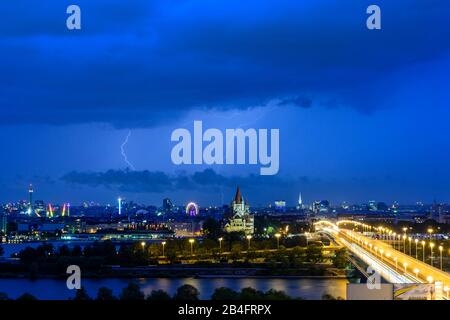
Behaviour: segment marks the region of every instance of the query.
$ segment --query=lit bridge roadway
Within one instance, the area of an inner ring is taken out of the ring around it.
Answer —
[[[384,279],[392,283],[433,283],[437,281],[442,282],[443,288],[450,287],[450,274],[440,270],[395,249],[391,245],[379,240],[374,239],[367,237],[360,233],[351,230],[338,228],[340,223],[347,223],[360,224],[359,222],[353,221],[338,221],[336,224],[326,220],[317,221],[315,225],[317,229],[325,231],[333,237],[336,242],[344,246],[356,256],[373,268],[375,271],[379,272]]]

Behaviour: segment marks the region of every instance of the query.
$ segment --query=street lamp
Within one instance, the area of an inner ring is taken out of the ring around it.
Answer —
[[[221,237],[218,239],[219,243],[219,249],[221,253],[222,250],[222,244],[223,238]]]
[[[144,250],[145,248],[146,243],[145,242],[141,242],[142,249]]]
[[[277,240],[277,250],[279,250],[279,240],[281,236],[281,234],[280,233],[276,233],[275,236]]]
[[[421,243],[422,244],[423,250],[423,262],[425,262],[425,242],[423,239]]]
[[[442,271],[443,267],[442,254],[443,250],[443,246],[439,246],[438,249],[439,247],[440,255],[440,268]]]
[[[419,270],[420,269],[415,268],[414,271],[415,275],[416,273],[416,278],[418,278]]]
[[[431,253],[430,262],[431,266],[433,266],[433,249],[435,245],[434,243],[430,243],[430,249]]]
[[[396,246],[397,234],[394,232],[393,235],[393,247],[395,250]]]
[[[405,233],[403,236],[403,251],[406,255],[406,239],[407,237]]]
[[[427,280],[429,283],[433,283],[433,279],[434,280],[432,276],[428,276],[427,279]]]
[[[429,236],[430,240],[432,239],[432,235],[434,231],[432,228],[430,228],[426,231],[431,235]]]
[[[446,294],[447,299],[449,299],[449,294],[450,288],[448,286],[444,286],[444,288],[443,289]]]
[[[162,243],[162,255],[164,258],[165,254],[165,247],[166,243],[164,240]]]
[[[252,238],[252,236],[251,235],[247,235],[246,238],[248,241],[248,250],[250,250],[250,242]]]
[[[417,260],[418,256],[418,250],[417,245],[418,247],[418,241],[420,240],[416,239],[414,240],[415,244],[415,257]]]
[[[191,250],[191,256],[193,256],[193,245],[195,241],[194,239],[189,239],[190,246]]]
[[[408,263],[406,262],[403,263],[405,275],[407,273],[407,269]]]
[[[411,257],[411,244],[412,238],[410,237],[408,238],[409,242],[409,254]]]

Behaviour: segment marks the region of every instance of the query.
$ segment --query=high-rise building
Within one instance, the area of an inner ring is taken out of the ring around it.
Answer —
[[[166,212],[171,212],[174,206],[172,202],[169,198],[165,198],[164,200],[163,198],[163,210]]]
[[[314,201],[311,207],[311,211],[312,210],[314,214],[325,214],[329,212],[330,208],[330,204],[328,200],[322,200],[320,201]]]
[[[311,207],[311,211],[312,210],[314,214],[319,214],[320,210],[320,201],[314,201]]]
[[[377,202],[375,200],[371,200],[370,202],[369,200],[368,206],[368,210],[371,211],[376,211],[378,210],[377,206]]]
[[[254,216],[250,214],[250,210],[248,202],[246,203],[243,198],[239,187],[237,187],[235,197],[231,205],[232,213],[231,217],[226,224],[224,228],[226,232],[242,232],[247,235],[252,235],[254,232]]]
[[[301,209],[305,208],[303,207],[303,203],[301,191],[299,194],[298,203],[296,207],[298,210]]]
[[[31,183],[29,186],[29,200],[28,215],[31,215],[33,212],[33,187]]]
[[[275,211],[280,212],[286,212],[286,201],[282,200],[278,200],[274,202],[275,206]]]

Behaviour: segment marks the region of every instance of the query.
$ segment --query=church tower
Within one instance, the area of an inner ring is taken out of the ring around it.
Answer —
[[[250,210],[248,200],[246,203],[240,191],[240,187],[238,185],[234,199],[231,204],[232,211],[232,215],[231,217],[225,226],[225,232],[243,232],[247,235],[250,235],[254,233],[254,219],[253,215],[250,215]]]

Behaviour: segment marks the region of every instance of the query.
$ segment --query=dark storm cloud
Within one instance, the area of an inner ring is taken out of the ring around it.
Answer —
[[[313,100],[307,97],[303,96],[294,96],[296,97],[288,98],[284,99],[277,104],[280,106],[287,106],[291,105],[303,108],[308,108],[312,107],[313,103]]]
[[[268,184],[278,188],[286,188],[297,185],[299,182],[308,183],[309,181],[306,177],[289,180],[273,176],[261,176],[257,175],[239,176],[227,176],[221,175],[210,169],[206,169],[190,175],[183,173],[171,175],[162,172],[118,170],[109,170],[105,172],[79,172],[73,171],[61,177],[61,180],[69,184],[76,185],[82,185],[92,187],[103,187],[111,189],[115,189],[124,192],[147,193],[160,193],[177,190],[217,190],[222,187],[235,188],[237,185],[248,188]]]
[[[246,108],[264,104],[271,100],[286,101],[301,92],[324,97],[338,105],[348,105],[364,112],[376,110],[384,96],[395,90],[395,84],[384,81],[385,75],[417,63],[425,62],[448,55],[450,31],[448,19],[450,4],[446,0],[424,1],[377,1],[383,11],[383,30],[370,32],[365,28],[366,8],[372,2],[348,0],[286,1],[150,1],[146,0],[120,1],[102,0],[96,1],[78,0],[82,10],[82,30],[72,32],[65,29],[66,8],[69,1],[45,2],[18,0],[6,2],[0,6],[2,14],[0,21],[0,104],[2,111],[0,124],[39,123],[57,124],[99,122],[111,124],[117,127],[147,127],[175,118],[194,108],[212,108],[217,109]],[[314,104],[307,101],[291,101],[303,107]]]
[[[157,193],[172,189],[173,183],[173,179],[166,174],[162,172],[138,171],[117,170],[109,170],[105,172],[78,172],[74,171],[64,175],[61,179],[66,182],[73,184],[84,185],[92,187],[98,187],[115,188],[122,191],[131,192],[153,192]]]

